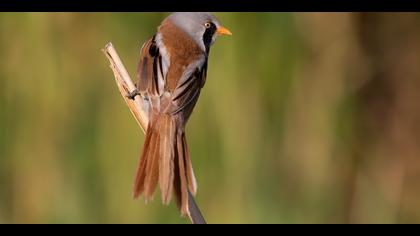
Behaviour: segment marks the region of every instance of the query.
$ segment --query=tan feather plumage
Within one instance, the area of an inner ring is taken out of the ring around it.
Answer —
[[[145,197],[146,201],[150,201],[153,197],[153,194],[156,188],[158,182],[159,174],[159,159],[160,155],[159,144],[159,134],[155,131],[153,130],[152,140],[150,142],[150,159],[147,164],[145,181],[144,186]]]
[[[179,169],[180,189],[179,196],[176,196],[180,199],[181,205],[181,215],[184,215],[189,214],[188,203],[187,181],[185,167],[184,158],[184,153],[185,148],[183,143],[182,140],[182,135],[184,134],[180,133],[182,134],[177,134],[176,141],[176,147],[178,155],[178,165]]]
[[[147,155],[150,150],[149,148],[150,144],[151,136],[152,133],[149,130],[151,130],[150,125],[149,123],[149,125],[148,132],[146,133],[146,137],[144,143],[142,152],[141,156],[136,173],[135,178],[134,185],[133,198],[137,198],[144,190],[144,182],[146,175],[146,168],[148,160]]]
[[[161,124],[161,140],[160,149],[161,153],[160,157],[159,170],[160,173],[159,178],[161,192],[162,196],[162,200],[164,204],[169,204],[172,195],[174,176],[174,152],[173,147],[175,131],[176,127],[173,118],[168,115],[160,115],[159,117]]]
[[[188,185],[190,192],[194,195],[196,194],[197,190],[197,184],[196,180],[192,166],[191,160],[189,156],[189,152],[188,147],[186,143],[186,139],[185,134],[184,132],[182,135],[182,141],[184,157],[186,175],[188,180]]]

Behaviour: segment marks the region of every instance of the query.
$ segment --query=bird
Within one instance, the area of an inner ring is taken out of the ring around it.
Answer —
[[[140,58],[137,68],[137,79],[136,90],[127,95],[132,99],[140,95],[149,119],[144,142],[135,176],[133,190],[133,198],[136,199],[143,194],[146,202],[152,201],[158,183],[160,188],[162,203],[168,206],[174,194],[181,216],[189,215],[188,191],[195,196],[197,189],[197,184],[192,165],[186,140],[185,129],[186,124],[196,104],[202,89],[206,81],[210,48],[220,35],[233,35],[228,29],[222,26],[213,14],[205,12],[175,12],[166,17],[158,27],[156,33],[142,45],[140,52]]]

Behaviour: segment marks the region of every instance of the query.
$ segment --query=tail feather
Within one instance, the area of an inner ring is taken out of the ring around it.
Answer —
[[[178,201],[182,204],[179,206],[181,213],[181,215],[185,215],[189,214],[188,201],[188,195],[187,180],[185,166],[184,160],[185,160],[184,156],[185,152],[184,151],[185,149],[182,140],[182,133],[177,135],[176,140],[176,146],[178,163],[179,176],[176,177],[179,178],[180,186],[180,191],[176,193],[177,195]]]
[[[186,141],[185,133],[182,133],[182,144],[184,156],[184,160],[187,178],[188,178],[188,185],[190,192],[194,195],[196,194],[197,188],[197,183],[193,170],[191,160],[189,156],[189,152],[188,147]]]
[[[133,198],[135,199],[139,197],[142,193],[144,190],[144,183],[146,175],[146,167],[148,160],[147,156],[150,150],[149,148],[151,139],[152,137],[151,132],[149,132],[151,130],[149,125],[148,131],[146,134],[146,138],[145,139],[141,156],[136,173],[135,181],[134,183]]]
[[[174,165],[174,176],[175,174],[174,183],[174,189],[176,205],[177,205],[178,209],[181,209],[182,204],[181,193],[181,179],[179,178],[180,174],[179,165]],[[174,161],[175,163],[179,163],[179,156],[177,150],[175,153]]]
[[[165,115],[161,117],[162,126],[161,124],[161,131],[164,133],[161,137],[160,142],[160,149],[161,153],[159,167],[159,179],[162,198],[163,203],[168,205],[171,199],[174,181],[174,152],[173,145],[175,137],[176,127],[175,120],[168,115]]]
[[[152,199],[153,198],[153,194],[156,188],[158,182],[159,172],[159,135],[154,133],[153,137],[155,137],[152,142],[150,148],[151,148],[150,153],[150,159],[147,164],[146,173],[146,175],[144,187],[144,193],[146,201],[148,201]]]
[[[161,192],[162,202],[168,205],[174,192],[176,197],[176,202],[183,216],[190,214],[188,206],[188,190],[195,195],[197,187],[196,180],[194,175],[183,128],[179,123],[178,118],[168,115],[159,115],[150,121],[145,140],[139,164],[136,175],[133,194],[135,199],[143,193],[147,202],[151,200],[157,185],[159,181]]]

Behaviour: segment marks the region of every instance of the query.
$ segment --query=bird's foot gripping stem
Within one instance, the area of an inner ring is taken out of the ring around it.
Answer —
[[[130,93],[126,95],[126,97],[132,100],[134,100],[137,95],[140,95],[139,91],[137,90],[139,89],[136,89],[130,92]]]

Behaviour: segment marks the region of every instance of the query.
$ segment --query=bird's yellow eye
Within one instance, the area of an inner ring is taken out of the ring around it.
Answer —
[[[211,27],[211,23],[209,22],[207,22],[203,25],[207,28],[210,28]]]

